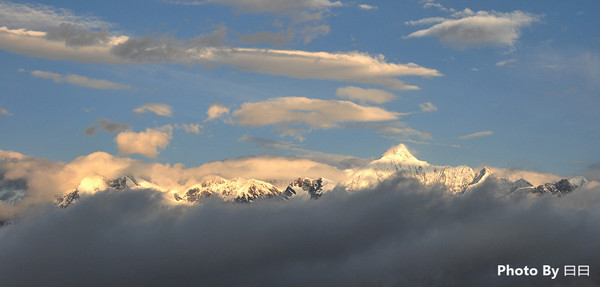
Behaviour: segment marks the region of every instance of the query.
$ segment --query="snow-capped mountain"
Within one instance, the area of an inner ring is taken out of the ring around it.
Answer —
[[[487,172],[483,170],[477,174],[470,167],[462,165],[457,167],[432,165],[424,161],[420,161],[411,154],[405,145],[401,144],[390,149],[379,159],[373,161],[363,167],[347,171],[348,179],[343,185],[350,190],[358,190],[368,188],[372,188],[382,181],[401,174],[403,176],[416,179],[425,185],[440,185],[444,187],[451,193],[458,193],[463,191],[470,184],[474,184],[480,181],[486,176]]]
[[[92,193],[104,190],[111,190],[120,191],[144,188],[137,179],[129,175],[128,176],[124,176],[113,179],[108,179],[101,176],[87,177],[82,180],[78,187],[74,190],[61,195],[57,196],[56,203],[60,208],[65,208],[77,201],[83,193]],[[150,184],[146,184],[146,186],[153,186]]]
[[[347,171],[348,179],[343,185],[349,190],[357,190],[374,187],[382,181],[397,176],[416,179],[425,186],[442,186],[449,194],[457,194],[473,190],[485,182],[492,181],[497,185],[499,196],[504,196],[516,192],[528,192],[541,195],[547,193],[557,196],[562,196],[582,186],[588,181],[582,177],[560,180],[556,182],[547,183],[534,187],[530,182],[523,178],[513,181],[495,175],[492,170],[485,167],[476,173],[470,166],[462,165],[457,167],[432,165],[424,161],[420,161],[411,154],[405,145],[401,144],[390,149],[379,159],[373,161],[363,167]]]
[[[229,180],[218,176],[214,176],[199,183],[191,187],[182,195],[174,194],[175,201],[191,202],[200,202],[203,198],[207,198],[213,196],[217,196],[226,201],[245,202],[251,202],[260,198],[269,198],[278,196],[282,193],[278,188],[271,184],[266,182],[254,179],[248,179],[236,178]]]
[[[11,205],[13,205],[24,197],[26,193],[27,185],[24,180],[0,180],[0,201],[3,201]]]
[[[486,183],[495,184],[498,196],[507,196],[514,193],[549,194],[556,196],[562,196],[585,184],[587,180],[582,177],[561,180],[536,186],[523,178],[513,181],[499,176],[486,166],[477,172],[467,165],[455,166],[438,166],[419,160],[411,154],[405,145],[401,144],[388,150],[382,157],[363,166],[345,171],[347,176],[345,180],[336,182],[323,178],[313,179],[300,177],[290,182],[284,189],[271,183],[255,179],[234,178],[228,179],[217,176],[209,176],[204,178],[200,182],[179,190],[168,189],[144,180],[129,175],[111,179],[100,176],[85,177],[74,190],[57,197],[56,202],[59,207],[66,207],[77,201],[82,195],[89,194],[102,190],[112,190],[117,191],[141,189],[152,189],[162,192],[166,198],[176,203],[198,203],[209,197],[217,197],[225,201],[238,202],[250,202],[266,198],[278,198],[284,200],[296,197],[311,199],[317,199],[327,192],[338,186],[349,191],[357,191],[374,187],[383,181],[398,177],[415,179],[425,186],[433,186],[440,187],[450,194],[459,194],[472,191]]]

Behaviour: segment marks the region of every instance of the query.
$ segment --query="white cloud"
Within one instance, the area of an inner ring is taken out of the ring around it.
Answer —
[[[131,86],[123,84],[113,82],[105,80],[88,78],[83,76],[74,74],[62,75],[56,73],[45,71],[34,70],[30,72],[32,76],[52,80],[56,83],[63,83],[65,82],[77,86],[88,88],[108,90],[127,90],[132,88]]]
[[[0,116],[12,116],[13,114],[9,111],[1,107],[0,108]]]
[[[462,136],[459,137],[459,139],[464,139],[462,140],[469,139],[480,137],[489,136],[493,134],[493,131],[479,131],[481,132],[477,132]]]
[[[366,4],[360,4],[358,5],[360,9],[367,10],[374,10],[378,8],[377,6],[374,6]]]
[[[430,112],[435,111],[439,108],[438,107],[434,105],[430,102],[426,102],[419,105],[419,106],[422,112]]]
[[[146,103],[134,109],[133,112],[139,115],[140,115],[147,112],[151,112],[157,115],[167,117],[173,117],[172,111],[172,107],[170,105],[162,103]]]
[[[495,64],[497,66],[503,66],[509,63],[513,63],[517,61],[514,59],[509,59],[511,60],[500,61]]]
[[[302,97],[286,97],[284,98],[274,98],[262,102],[248,103],[244,103],[240,109],[233,111],[232,115],[235,117],[234,123],[245,126],[260,126],[273,125],[285,127],[290,124],[297,125],[307,125],[312,129],[326,129],[336,127],[339,123],[350,122],[369,122],[388,121],[397,119],[402,114],[395,112],[391,112],[378,107],[364,106],[347,101],[313,99]]]
[[[463,10],[452,15],[458,19],[447,19],[427,29],[417,31],[407,36],[407,38],[436,36],[442,41],[455,47],[462,49],[469,47],[492,46],[504,46],[513,47],[515,43],[519,38],[521,33],[521,29],[541,20],[541,16],[517,11],[507,13],[480,11],[475,13],[469,9]]]
[[[136,153],[143,155],[143,156],[153,158],[160,152],[159,149],[164,149],[169,144],[172,137],[172,126],[165,126],[159,129],[152,129],[148,128],[145,132],[120,132],[114,140],[117,144],[120,153],[124,155]]]
[[[422,67],[413,63],[402,64],[388,63],[382,55],[374,56],[365,53],[355,52],[340,53],[312,52],[293,50],[277,50],[246,48],[231,48],[229,49],[207,49],[197,50],[193,58],[199,61],[205,61],[224,64],[235,67],[241,70],[277,76],[283,76],[301,79],[314,79],[333,80],[356,83],[381,85],[389,89],[398,91],[419,89],[418,87],[406,84],[396,77],[411,76],[432,77],[441,75],[437,70]]]
[[[208,117],[205,121],[212,121],[221,117],[229,114],[230,113],[230,109],[222,105],[218,104],[214,104],[209,107],[209,108],[206,113],[207,113]]]
[[[393,94],[383,90],[375,89],[364,89],[359,87],[351,86],[341,87],[336,90],[336,96],[340,98],[358,101],[362,103],[369,102],[380,104],[388,102],[393,100],[397,98],[397,96]]]

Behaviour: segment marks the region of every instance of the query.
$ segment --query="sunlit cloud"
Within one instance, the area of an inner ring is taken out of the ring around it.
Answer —
[[[159,154],[161,150],[167,147],[172,138],[172,126],[165,126],[158,129],[146,129],[146,131],[137,133],[129,131],[119,133],[114,140],[118,147],[120,153],[124,155],[133,154],[135,153],[140,154],[146,157],[153,158]]]
[[[233,66],[241,70],[270,75],[302,79],[310,79],[333,80],[347,82],[379,85],[395,91],[415,90],[420,89],[416,86],[408,85],[396,77],[410,76],[433,77],[442,75],[437,70],[422,67],[413,63],[404,64],[388,63],[382,55],[374,56],[364,53],[354,52],[342,53],[312,52],[293,50],[280,50],[245,48],[233,48],[231,49],[206,49],[200,50],[192,57],[199,61],[206,61]]]
[[[230,109],[222,105],[218,104],[212,104],[206,112],[208,117],[205,121],[212,121],[227,115],[230,113]]]
[[[326,129],[337,127],[339,123],[354,122],[373,122],[388,121],[398,119],[401,115],[400,113],[388,111],[378,107],[366,106],[359,105],[349,101],[327,100],[314,99],[302,97],[288,97],[284,98],[274,98],[263,102],[245,103],[239,109],[232,112],[235,124],[243,126],[253,126],[255,127],[273,125],[278,126],[301,125],[305,125],[312,129]]]

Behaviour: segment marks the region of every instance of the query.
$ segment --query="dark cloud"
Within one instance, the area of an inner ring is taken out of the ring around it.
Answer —
[[[66,46],[76,47],[83,46],[105,45],[111,40],[111,36],[106,27],[99,31],[95,31],[70,23],[62,23],[57,27],[48,29],[46,36],[47,40],[65,41]]]
[[[93,125],[85,129],[84,132],[87,135],[93,135],[97,132],[98,128],[102,129],[109,133],[115,133],[131,129],[129,124],[123,124],[115,122],[112,122],[107,119],[101,119],[98,124],[99,125]]]
[[[166,286],[480,286],[595,286],[600,284],[599,261],[600,216],[597,191],[582,189],[560,199],[549,197],[531,198],[527,197],[499,198],[493,194],[499,189],[493,183],[485,184],[475,191],[459,196],[448,196],[433,188],[424,188],[411,180],[397,180],[383,183],[375,189],[349,194],[342,190],[333,190],[316,201],[289,200],[285,202],[264,200],[251,204],[233,204],[209,200],[196,206],[167,206],[159,194],[153,191],[103,192],[82,199],[74,206],[63,210],[49,205],[21,215],[19,223],[0,228],[0,276],[6,286]],[[532,278],[496,277],[497,264],[540,268],[545,264],[561,267],[566,264],[588,264],[591,270],[589,277],[558,277],[555,281],[539,276]],[[587,204],[575,208],[574,202]]]

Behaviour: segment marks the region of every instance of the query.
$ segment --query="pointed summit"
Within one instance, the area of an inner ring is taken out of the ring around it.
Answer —
[[[399,144],[399,145],[392,147],[385,152],[381,158],[376,161],[381,162],[386,162],[403,163],[421,165],[427,165],[428,163],[424,161],[419,160],[411,154],[407,147],[403,144]]]

